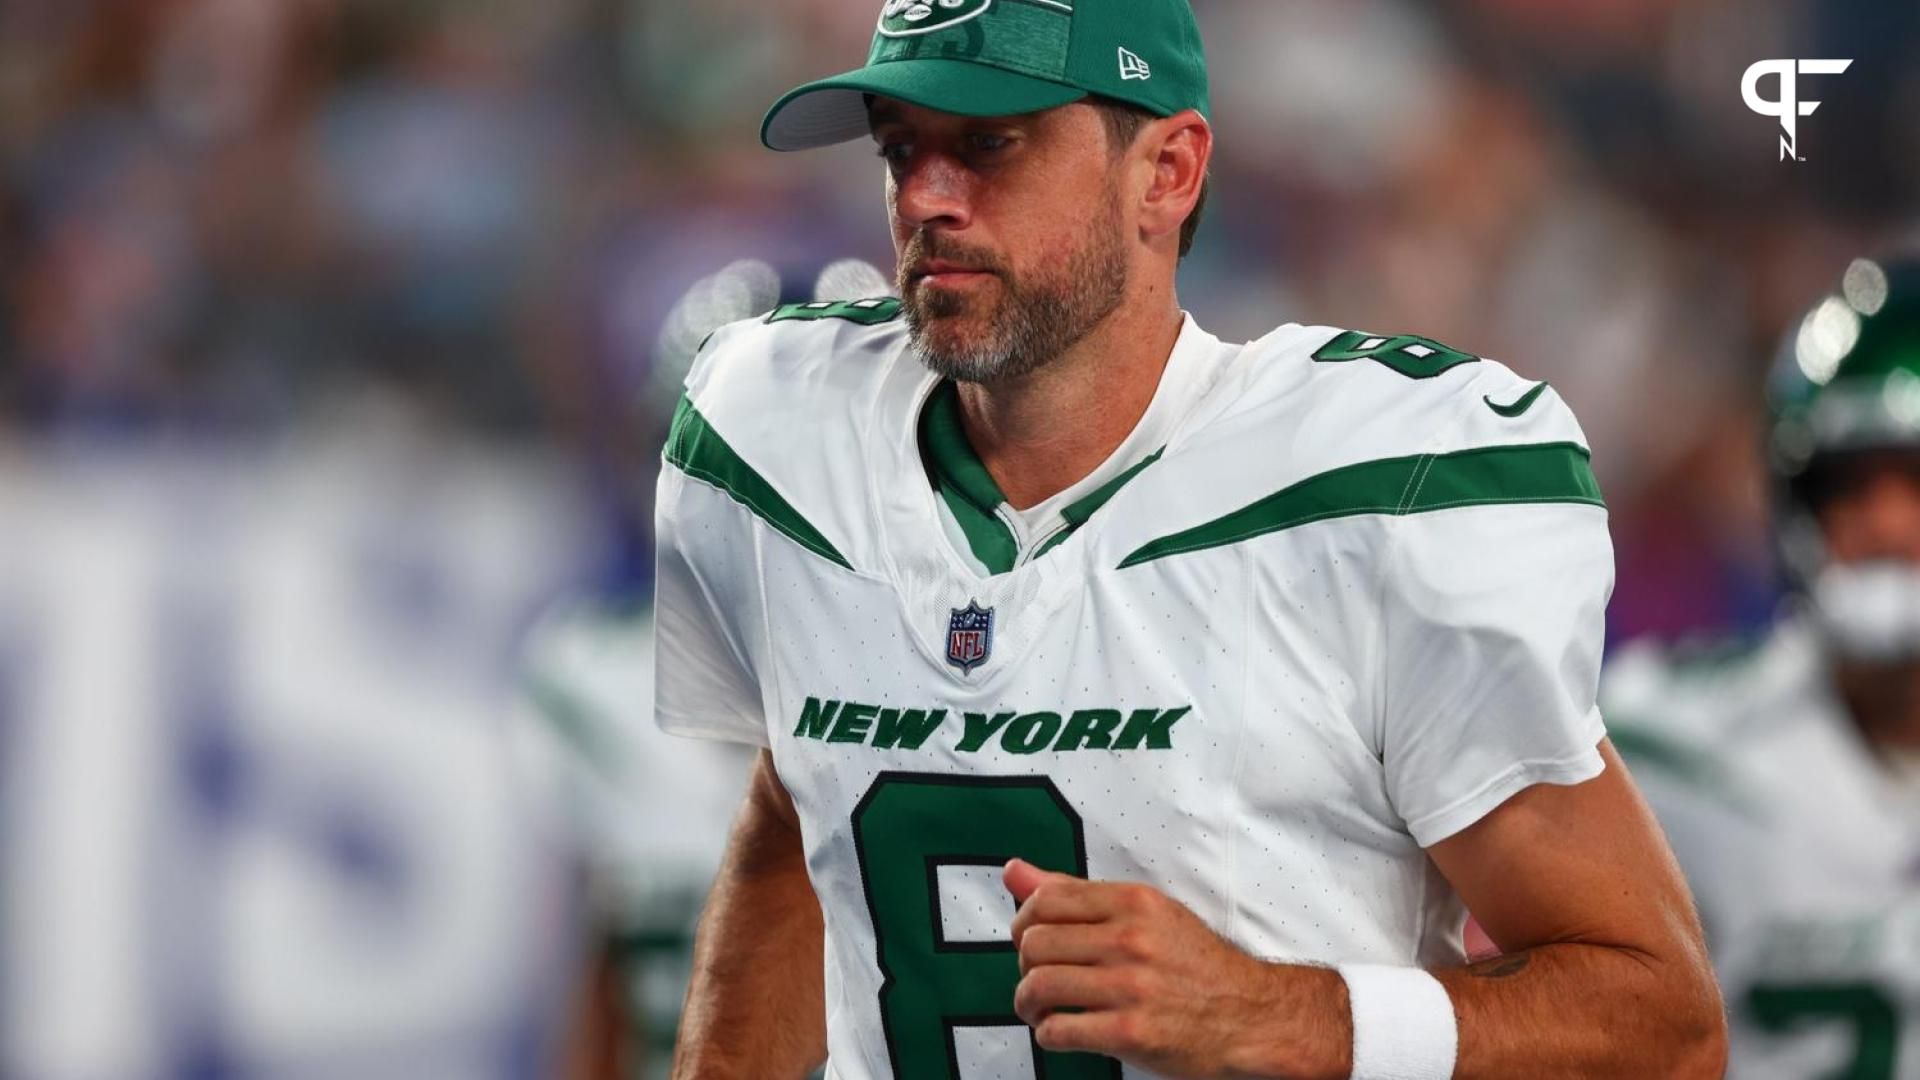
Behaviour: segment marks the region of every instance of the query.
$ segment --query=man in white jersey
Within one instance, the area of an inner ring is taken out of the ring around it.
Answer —
[[[666,452],[658,503],[657,718],[668,731],[765,747],[703,920],[677,1066],[680,1077],[798,1078],[820,1063],[839,1080],[1170,1077],[1718,1076],[1725,1047],[1717,995],[1682,879],[1606,741],[1594,702],[1611,545],[1580,429],[1551,390],[1428,339],[1289,325],[1246,347],[1219,342],[1183,316],[1173,290],[1212,154],[1202,45],[1186,0],[891,0],[865,68],[794,90],[768,115],[762,141],[789,150],[872,136],[884,161],[901,297],[786,307],[715,333],[693,368]],[[1509,956],[1466,968],[1460,932],[1469,905]]]
[[[1732,1075],[1743,1078],[1920,1078],[1920,259],[1854,262],[1839,292],[1822,300],[1801,324],[1773,387],[1777,418],[1770,449],[1780,497],[1783,554],[1799,586],[1796,609],[1755,646],[1667,653],[1636,646],[1613,662],[1602,692],[1622,750],[1642,778],[1697,894],[1732,1019]]]

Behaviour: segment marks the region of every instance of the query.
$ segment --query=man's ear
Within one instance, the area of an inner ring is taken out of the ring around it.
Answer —
[[[1170,237],[1177,246],[1180,231],[1200,200],[1210,165],[1213,143],[1209,124],[1196,110],[1188,110],[1153,122],[1141,132],[1139,146],[1152,170],[1150,183],[1143,197],[1140,224],[1143,235],[1156,244],[1164,237]]]

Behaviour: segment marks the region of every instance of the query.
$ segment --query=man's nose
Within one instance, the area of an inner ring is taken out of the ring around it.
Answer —
[[[913,157],[905,169],[893,176],[895,215],[901,225],[915,231],[931,227],[955,230],[966,228],[971,223],[972,177],[960,162],[946,155],[930,153]]]

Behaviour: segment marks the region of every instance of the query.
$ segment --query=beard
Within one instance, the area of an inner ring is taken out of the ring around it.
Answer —
[[[923,231],[913,235],[900,257],[899,287],[913,347],[924,364],[937,375],[957,382],[986,383],[1021,377],[1048,365],[1089,334],[1124,302],[1129,276],[1116,191],[1109,191],[1102,212],[1090,222],[1080,244],[1057,272],[1017,275],[994,253]],[[934,258],[992,274],[998,283],[999,298],[927,286],[908,277],[907,268]]]

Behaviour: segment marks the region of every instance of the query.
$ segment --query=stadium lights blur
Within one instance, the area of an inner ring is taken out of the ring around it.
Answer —
[[[856,258],[847,258],[836,261],[825,267],[817,278],[814,290],[814,301],[837,301],[866,299],[891,295],[894,286],[880,269],[867,261]]]
[[[1803,374],[1814,384],[1823,386],[1832,379],[1844,359],[1857,343],[1861,332],[1860,314],[1841,297],[1829,297],[1807,316],[1799,330],[1795,345],[1795,359]]]
[[[1886,302],[1889,292],[1889,282],[1884,269],[1870,259],[1860,258],[1850,264],[1843,278],[1843,294],[1848,304],[1860,315],[1870,317],[1878,313]]]
[[[778,302],[781,285],[779,274],[771,265],[759,259],[741,259],[696,282],[668,314],[658,338],[654,371],[654,393],[661,401],[674,401],[701,345],[713,331],[726,324],[767,312]]]
[[[1920,430],[1920,377],[1909,371],[1902,370],[1891,373],[1882,390],[1882,403],[1889,416],[1898,424],[1909,430]]]

